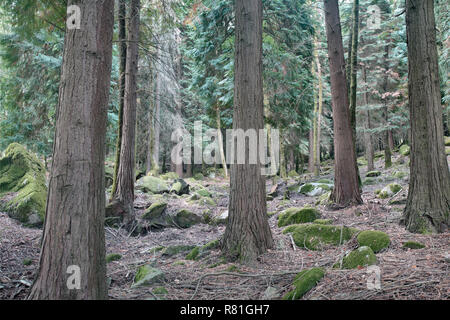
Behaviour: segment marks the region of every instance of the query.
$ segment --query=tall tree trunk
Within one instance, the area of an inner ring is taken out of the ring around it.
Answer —
[[[408,49],[409,83],[408,91],[409,99],[411,133],[410,178],[408,197],[402,220],[408,230],[415,233],[434,232],[444,232],[448,230],[450,219],[450,174],[445,153],[442,112],[439,79],[434,10],[433,0],[414,1],[406,0],[406,22]]]
[[[364,134],[366,157],[368,164],[368,171],[374,171],[374,151],[371,134],[367,130],[370,130],[371,128],[370,112],[368,108],[369,102],[367,83],[367,72],[366,67],[367,66],[363,65],[362,70],[362,74],[364,83],[366,87],[364,88],[363,98],[365,109],[364,113],[365,113],[366,122],[365,125],[366,129]]]
[[[281,135],[280,140],[280,177],[284,179],[285,179],[289,176],[287,176],[286,163],[286,152],[285,154],[286,147],[285,140],[283,137],[283,135]]]
[[[313,173],[314,169],[314,136],[315,116],[314,116],[312,125],[314,126],[309,130],[309,148],[308,167],[308,171]],[[316,99],[314,94],[314,113],[316,109]],[[280,152],[281,150],[281,140],[280,142]]]
[[[334,128],[335,175],[335,182],[333,191],[330,198],[334,207],[345,207],[350,205],[362,203],[359,187],[357,170],[356,169],[356,160],[353,143],[352,131],[349,112],[349,104],[347,86],[345,76],[345,64],[338,4],[337,0],[324,0],[325,17],[328,46],[328,54],[329,58]]]
[[[320,173],[320,148],[321,126],[322,117],[323,95],[323,85],[321,69],[321,65],[318,52],[319,48],[319,44],[317,38],[315,40],[315,62],[317,69],[317,76],[319,88],[318,91],[318,102],[317,117],[315,129],[314,148],[314,175],[319,177]]]
[[[221,118],[220,109],[218,105],[216,107],[216,117],[217,131],[217,135],[219,150],[222,166],[224,170],[225,177],[228,177],[228,170],[225,155],[224,148],[222,131],[221,126]]]
[[[383,117],[385,122],[386,128],[383,135],[384,137],[385,164],[385,168],[388,168],[392,166],[391,154],[391,150],[389,140],[389,116],[388,103],[388,99],[387,94],[383,99],[384,106],[383,109]],[[389,87],[388,79],[389,81],[389,76],[388,72],[389,68],[389,44],[387,44],[385,48],[384,61],[385,74],[383,88],[385,95],[388,91]]]
[[[127,59],[125,75],[125,91],[121,150],[116,192],[112,195],[112,200],[107,209],[106,216],[120,216],[127,229],[131,229],[135,224],[134,200],[135,166],[135,146],[137,95],[138,50],[140,15],[140,0],[130,0],[130,4],[128,34]]]
[[[154,124],[154,140],[153,155],[154,166],[152,169],[156,176],[160,171],[159,161],[160,157],[160,136],[161,124],[160,120],[161,104],[161,76],[156,72],[155,97],[155,101]]]
[[[114,18],[114,1],[110,0],[92,2],[87,0],[69,1],[69,5],[76,4],[81,10],[81,29],[66,29],[56,123],[56,129],[47,203],[45,225],[43,234],[39,269],[28,299],[81,299],[85,300],[107,299],[105,251],[104,219],[105,201],[104,156],[112,55],[112,42]]]
[[[245,263],[254,261],[258,256],[273,246],[273,240],[267,217],[265,178],[261,173],[263,166],[258,156],[258,164],[250,164],[248,157],[245,164],[237,164],[234,158],[231,167],[231,184],[228,221],[222,244],[222,250],[229,259],[237,259]],[[234,130],[241,129],[245,131],[249,129],[258,130],[264,129],[263,85],[262,70],[262,0],[236,0],[235,5],[236,27],[235,52],[235,85],[233,126]],[[248,144],[245,149],[250,150]]]
[[[120,156],[122,140],[123,115],[125,92],[125,78],[127,55],[127,49],[126,18],[126,0],[119,0],[119,10],[118,14],[119,30],[119,53],[120,57],[119,76],[119,99],[118,122],[118,134],[116,144],[115,164],[114,168],[113,177],[113,183],[112,188],[111,195],[115,194],[117,190],[117,178],[119,169],[120,161]]]

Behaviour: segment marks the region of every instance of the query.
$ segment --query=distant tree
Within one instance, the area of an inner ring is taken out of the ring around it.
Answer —
[[[246,164],[231,163],[231,182],[228,223],[222,242],[222,252],[231,259],[237,259],[243,262],[250,262],[254,260],[261,254],[273,246],[273,240],[267,217],[265,185],[265,179],[261,172],[262,165],[258,156],[258,164],[248,164],[249,160],[246,155]],[[263,87],[262,62],[262,0],[236,0],[235,5],[236,25],[235,83],[233,129],[254,130],[264,129]],[[248,146],[244,149],[249,150]]]
[[[105,197],[105,179],[104,168],[106,125],[111,71],[113,27],[114,21],[114,0],[93,2],[89,0],[68,1],[81,9],[81,29],[71,29],[66,31],[60,89],[52,167],[51,168],[46,214],[38,274],[28,299],[107,299],[104,225]],[[77,276],[77,270],[80,279],[78,291],[76,278],[72,283],[70,275]],[[71,291],[69,284],[75,285]]]
[[[138,51],[140,16],[140,0],[130,0],[127,53],[126,52],[125,86],[123,110],[123,116],[122,133],[120,153],[120,159],[117,178],[117,187],[107,208],[107,216],[119,216],[127,229],[131,230],[134,226],[135,221],[134,202],[135,162],[135,151],[137,95]]]
[[[443,124],[436,40],[436,31],[433,0],[414,1],[406,0],[406,21],[409,67],[409,103],[411,130],[410,179],[407,203],[403,213],[402,221],[410,232],[444,232],[448,230],[450,219],[450,175],[444,147],[444,141]]]
[[[354,150],[351,123],[350,124],[349,103],[347,85],[345,71],[345,63],[338,4],[338,0],[324,0],[324,5],[330,72],[334,126],[335,177],[334,187],[330,199],[335,207],[345,207],[351,205],[362,203],[362,201],[359,189],[358,176],[356,168],[356,158]]]

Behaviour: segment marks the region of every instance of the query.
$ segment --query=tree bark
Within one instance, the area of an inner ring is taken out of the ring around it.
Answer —
[[[410,179],[407,203],[403,214],[402,221],[410,232],[420,233],[431,232],[447,232],[450,220],[450,175],[445,152],[441,100],[439,82],[438,62],[436,42],[436,31],[433,0],[414,1],[406,0],[406,17],[409,69],[409,85],[408,89],[411,131]]]
[[[121,216],[122,221],[128,230],[134,226],[135,221],[134,202],[135,162],[136,113],[137,103],[137,88],[138,54],[139,29],[140,19],[140,0],[130,0],[128,35],[127,58],[125,76],[125,90],[123,120],[122,137],[122,141],[116,191],[112,196],[112,200],[107,209],[107,216]]]
[[[237,164],[235,158],[231,166],[231,184],[228,221],[222,243],[222,250],[227,257],[232,260],[236,259],[243,263],[250,263],[256,260],[257,256],[273,246],[273,240],[267,217],[265,178],[261,173],[263,166],[258,156],[258,164],[250,164],[247,155],[246,164]],[[235,52],[235,84],[233,126],[234,130],[241,129],[245,131],[249,129],[258,130],[264,129],[263,85],[262,70],[262,0],[236,0],[235,5],[236,27]],[[249,148],[248,143],[245,149],[248,156]]]
[[[228,176],[228,170],[225,155],[224,148],[222,131],[221,126],[221,119],[220,108],[218,104],[216,107],[216,114],[217,134],[218,144],[221,162],[224,170],[224,174],[227,179]]]
[[[97,299],[107,299],[104,226],[105,204],[104,154],[112,56],[112,42],[114,18],[114,0],[95,1],[80,0],[69,1],[68,5],[76,4],[81,10],[81,29],[66,29],[56,123],[56,129],[45,221],[42,243],[39,269],[28,299],[59,299],[63,300],[74,299],[92,300]],[[71,275],[75,280],[79,274],[79,288],[77,281],[71,282]],[[72,265],[81,272],[70,270]]]
[[[126,0],[119,0],[119,10],[118,14],[119,32],[119,54],[120,58],[119,75],[119,99],[118,122],[118,134],[116,143],[115,166],[114,164],[113,181],[111,195],[115,194],[117,190],[117,178],[119,170],[120,160],[120,155],[122,140],[123,115],[125,92],[125,76],[127,56],[127,48],[126,19]]]
[[[368,163],[367,170],[372,172],[374,169],[374,151],[371,134],[367,130],[371,130],[371,125],[370,112],[368,108],[369,102],[367,83],[367,72],[366,67],[367,66],[363,65],[362,70],[362,74],[364,83],[366,87],[365,87],[363,95],[363,99],[365,108],[365,114],[366,122],[365,124],[366,130],[364,134],[366,157]]]
[[[349,104],[347,86],[345,74],[345,64],[338,4],[337,0],[324,0],[325,17],[328,46],[328,54],[329,58],[334,128],[335,175],[335,183],[333,191],[330,198],[333,203],[333,207],[340,208],[362,203],[359,187],[358,178],[356,167],[356,158],[353,143],[353,138],[349,112]]]
[[[383,117],[386,125],[386,129],[383,135],[384,139],[385,163],[385,168],[388,168],[392,166],[392,162],[391,157],[392,156],[389,139],[389,115],[388,102],[388,98],[386,95],[383,99],[384,106],[383,109]],[[389,44],[387,44],[385,48],[384,61],[385,74],[383,88],[385,94],[388,92],[389,84],[388,82],[389,78],[388,72],[389,68],[389,60],[388,62],[389,54]]]
[[[323,98],[323,87],[322,74],[321,70],[322,70],[318,52],[319,48],[319,44],[317,38],[315,40],[315,63],[317,68],[318,90],[318,106],[317,113],[315,130],[314,147],[314,174],[317,178],[320,174],[320,149],[321,127],[322,116]]]

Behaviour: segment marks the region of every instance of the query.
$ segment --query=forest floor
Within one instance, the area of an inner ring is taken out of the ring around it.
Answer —
[[[292,283],[296,274],[303,269],[318,266],[326,268],[325,277],[301,299],[450,299],[450,233],[435,235],[411,234],[399,222],[404,204],[394,205],[387,204],[391,199],[378,199],[374,192],[392,182],[392,179],[383,179],[391,176],[393,171],[408,171],[406,161],[396,154],[393,159],[393,167],[385,171],[383,158],[378,158],[375,168],[383,173],[375,184],[363,187],[364,204],[357,207],[335,211],[328,210],[323,206],[318,206],[324,218],[333,219],[333,225],[343,225],[365,230],[378,230],[386,232],[391,240],[389,247],[377,254],[377,265],[381,271],[381,290],[368,290],[367,278],[371,275],[366,268],[348,270],[332,269],[333,264],[356,246],[355,238],[340,246],[333,246],[321,251],[312,251],[293,246],[292,239],[277,226],[277,214],[290,207],[301,207],[308,204],[315,206],[317,198],[291,192],[290,200],[284,200],[280,197],[268,202],[268,212],[277,212],[269,220],[275,244],[274,248],[261,256],[255,264],[250,266],[230,263],[221,263],[220,249],[215,249],[197,261],[185,260],[186,252],[173,256],[164,256],[152,249],[159,246],[186,245],[203,245],[222,236],[225,229],[224,225],[199,224],[187,229],[168,228],[132,238],[125,230],[106,228],[107,254],[118,253],[123,258],[107,264],[107,275],[110,280],[109,295],[110,299],[214,299],[248,299],[255,300],[267,298],[264,294],[269,286],[278,292],[271,298],[279,298],[292,289]],[[25,228],[5,214],[0,213],[0,299],[25,299],[38,267],[41,230]],[[137,268],[150,263],[165,273],[164,283],[146,287],[131,288]],[[228,203],[228,182],[222,178],[198,181],[213,192],[217,206],[207,208],[217,213],[226,211]],[[203,210],[208,207],[193,207],[182,198],[173,197],[173,201],[169,202],[169,209]],[[139,193],[136,202],[138,217],[153,201],[151,195]],[[404,187],[396,197],[406,199],[408,180],[407,176],[395,181]],[[416,241],[424,244],[425,248],[416,250],[406,249],[402,246],[405,241]],[[157,287],[164,287],[168,293],[162,296],[155,295],[152,290]],[[290,179],[290,183],[307,180],[312,177],[306,175]],[[360,167],[361,176],[365,178],[365,167]],[[330,171],[324,178],[331,178]],[[272,187],[269,179],[267,188]]]

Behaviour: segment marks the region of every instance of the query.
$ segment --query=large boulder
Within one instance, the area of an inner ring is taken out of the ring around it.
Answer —
[[[391,183],[385,187],[378,193],[378,197],[382,199],[385,199],[393,196],[396,194],[401,190],[402,190],[402,186],[396,183]]]
[[[174,193],[180,196],[185,194],[189,194],[189,185],[185,180],[181,179],[177,179],[173,182],[175,183],[171,186],[170,193]]]
[[[317,209],[310,207],[299,208],[293,207],[286,210],[278,216],[278,227],[283,227],[288,225],[305,223],[312,222],[320,217],[320,213]]]
[[[375,253],[377,253],[383,249],[387,248],[390,244],[390,240],[389,236],[385,233],[381,231],[370,230],[366,230],[358,234],[357,239],[358,242],[360,246],[366,246],[370,247],[373,251]]]
[[[136,185],[138,189],[142,190],[143,192],[147,192],[155,194],[160,194],[169,192],[169,187],[166,181],[157,177],[151,176],[145,176],[143,177],[137,181]]]
[[[292,225],[286,228],[283,232],[284,234],[291,233],[295,244],[299,247],[314,250],[321,250],[323,246],[332,245],[340,245],[351,239],[352,237],[359,230],[343,226],[337,226],[318,224],[300,224],[298,225]]]
[[[45,170],[44,166],[35,155],[26,150],[21,144],[13,143],[6,149],[4,157],[0,159],[0,210],[7,212],[11,218],[18,220],[27,226],[34,227],[38,227],[42,225],[44,221],[47,193]]]
[[[134,288],[144,286],[150,286],[156,283],[161,283],[163,282],[165,277],[163,272],[160,270],[151,266],[152,265],[146,265],[139,267],[139,268],[134,278],[134,282],[132,286],[132,288]]]
[[[399,153],[404,156],[408,156],[410,153],[410,147],[407,145],[402,145],[399,149]]]

